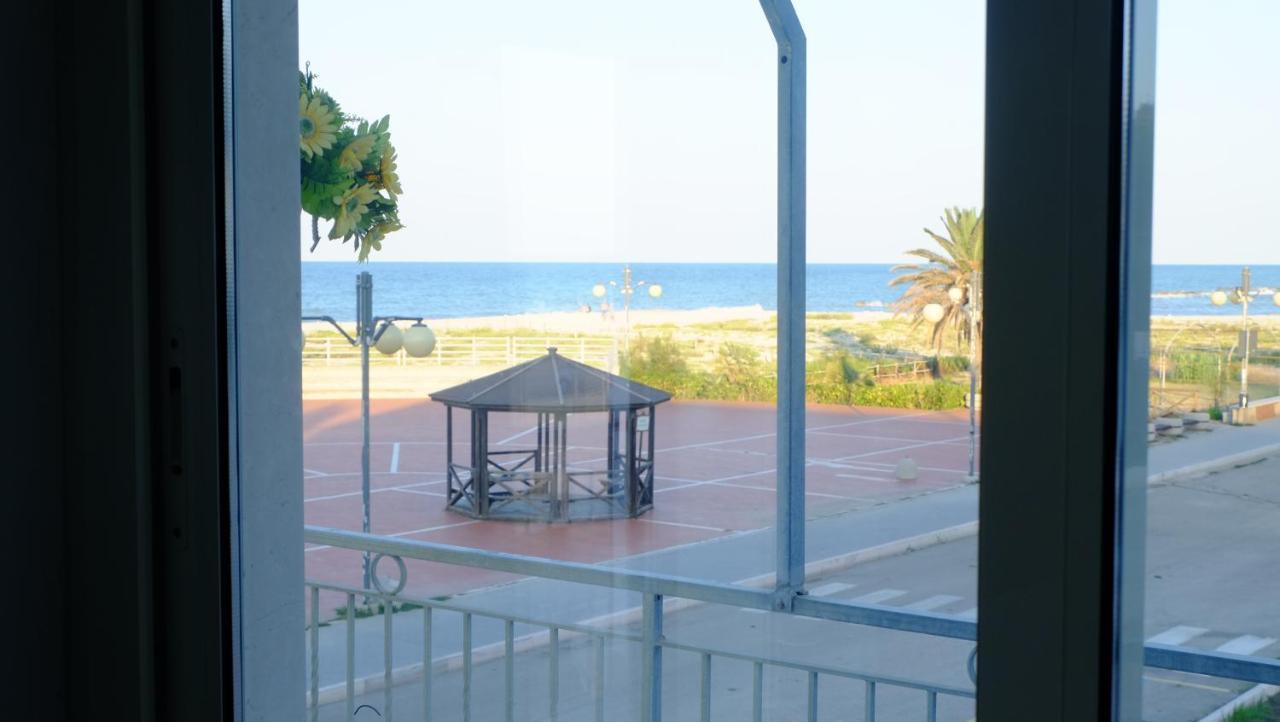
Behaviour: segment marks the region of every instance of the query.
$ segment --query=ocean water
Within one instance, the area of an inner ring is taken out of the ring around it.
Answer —
[[[303,262],[302,267],[302,303],[304,315],[330,315],[342,320],[355,318],[355,276],[363,269],[374,274],[374,312],[381,315],[423,315],[429,318],[506,315],[534,312],[572,311],[587,303],[598,309],[599,300],[591,292],[595,283],[622,282],[622,263],[486,263],[378,262],[363,265],[352,262]],[[662,297],[653,299],[642,286],[633,298],[632,309],[685,309],[758,305],[766,309],[776,309],[775,267],[770,264],[632,264],[633,280],[661,284]],[[902,291],[887,284],[893,275],[890,264],[809,264],[807,271],[807,302],[809,312],[846,312],[858,310],[886,310]],[[1233,288],[1240,283],[1240,266],[1158,265],[1153,268],[1152,314],[1156,316],[1233,315],[1240,313],[1236,306],[1214,307],[1208,296],[1216,288]],[[1253,266],[1253,285],[1267,293],[1251,310],[1266,314],[1280,313],[1269,297],[1280,287],[1280,266]],[[620,308],[620,297],[613,288],[611,301]]]

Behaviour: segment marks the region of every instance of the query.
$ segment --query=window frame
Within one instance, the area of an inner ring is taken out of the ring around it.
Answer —
[[[1145,528],[1147,369],[1151,260],[1152,119],[1154,114],[1154,3],[1150,0],[1067,0],[1051,3],[989,0],[987,69],[985,377],[994,381],[985,388],[979,546],[979,640],[983,661],[977,692],[980,719],[1015,719],[1033,707],[1049,719],[1139,719],[1141,707],[1143,586]]]
[[[1016,718],[1031,703],[1064,719],[1127,718],[1140,702],[1141,579],[1145,444],[1134,444],[1133,419],[1145,416],[1145,353],[1150,265],[1150,120],[1135,120],[1134,106],[1150,108],[1154,8],[1151,0],[1065,0],[1051,4],[989,0],[987,79],[987,274],[986,377],[1001,380],[986,392],[982,464],[979,632],[984,660],[977,702],[981,719]],[[228,424],[229,559],[218,577],[229,585],[231,668],[224,682],[235,692],[234,717],[241,719],[287,719],[301,697],[278,693],[302,681],[301,413],[295,327],[300,311],[296,246],[277,240],[296,237],[296,131],[290,99],[296,90],[297,8],[295,0],[227,1],[227,225],[227,278]],[[779,337],[778,606],[788,608],[803,584],[804,402],[804,44],[788,0],[760,0],[780,45],[794,58],[779,70]],[[1059,378],[1059,393],[1042,395],[1035,413],[1051,429],[1027,423],[1025,384]],[[1018,355],[1033,341],[1046,367],[1020,363]],[[1059,293],[1035,307],[998,301],[1043,297],[1046,285]],[[1042,267],[1046,258],[1058,260],[1040,276],[1022,272],[1028,262]],[[1023,484],[1030,459],[1040,464],[1034,485]],[[1038,313],[1063,322],[1034,325]],[[1063,222],[1045,233],[1046,217]],[[187,406],[192,415],[217,409]],[[298,444],[279,443],[282,432]]]

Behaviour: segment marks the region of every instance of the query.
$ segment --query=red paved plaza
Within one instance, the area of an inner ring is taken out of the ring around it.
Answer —
[[[445,509],[445,414],[442,406],[425,400],[376,400],[372,401],[371,504],[372,531],[377,534],[576,561],[600,562],[774,525],[775,411],[771,405],[715,402],[670,402],[657,408],[655,508],[638,519],[559,523],[476,520]],[[845,512],[964,483],[968,468],[969,441],[967,412],[927,412],[814,405],[807,410],[807,515],[812,518]],[[357,530],[361,529],[360,466],[360,403],[354,400],[305,401],[304,414],[306,524]],[[510,575],[425,562],[409,562],[409,593],[430,596],[452,595],[509,580]],[[360,586],[360,555],[344,549],[307,547],[307,579]],[[604,415],[582,413],[569,418],[570,465],[597,465],[606,452]],[[491,448],[523,448],[532,444],[533,415],[491,414]],[[904,457],[914,458],[920,469],[917,481],[896,480],[894,467]],[[455,459],[466,459],[467,424],[455,418]]]

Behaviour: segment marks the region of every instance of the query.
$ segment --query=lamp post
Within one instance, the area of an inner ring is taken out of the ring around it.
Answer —
[[[430,328],[422,322],[422,316],[373,316],[373,281],[370,272],[359,272],[356,281],[357,307],[355,336],[349,334],[332,316],[303,316],[302,321],[323,321],[334,327],[351,345],[360,347],[361,353],[361,407],[362,429],[361,470],[362,532],[371,533],[370,514],[370,347],[375,348],[383,354],[391,355],[403,348],[409,356],[426,358],[434,349],[437,340]],[[371,589],[371,555],[366,551],[363,556],[363,589]],[[413,325],[403,332],[395,325],[395,321],[414,321]]]
[[[980,374],[977,341],[978,327],[981,322],[982,306],[981,298],[982,278],[981,271],[971,271],[968,287],[952,286],[947,290],[948,300],[962,310],[968,320],[970,332],[969,339],[969,375],[970,379],[969,410],[969,477],[976,478],[977,425],[976,416],[977,401],[976,396],[978,379]],[[923,308],[922,314],[926,320],[932,323],[939,323],[946,315],[945,307],[938,303],[930,303]]]
[[[1248,324],[1249,318],[1249,306],[1261,293],[1251,288],[1251,271],[1249,267],[1243,267],[1241,285],[1233,289],[1218,289],[1211,293],[1210,300],[1216,306],[1224,306],[1228,301],[1241,306],[1241,315],[1242,323],[1241,340],[1243,348],[1239,400],[1240,409],[1247,408],[1249,404],[1248,379],[1248,370],[1252,340]],[[1273,303],[1280,307],[1280,291],[1272,296]]]
[[[638,288],[648,286],[648,295],[655,299],[661,297],[663,290],[661,285],[642,280],[633,283],[633,277],[629,264],[625,264],[623,271],[622,283],[612,280],[595,284],[592,289],[592,294],[597,298],[604,298],[612,287],[617,287],[623,298],[624,312],[624,344],[629,350],[629,333],[630,329],[629,314],[632,296]]]

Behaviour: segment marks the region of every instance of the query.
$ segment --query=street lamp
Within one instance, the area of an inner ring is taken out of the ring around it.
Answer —
[[[969,407],[970,437],[969,460],[969,474],[971,478],[976,476],[977,426],[976,416],[977,396],[977,383],[979,376],[979,363],[977,349],[978,326],[981,321],[981,271],[972,271],[970,277],[968,288],[957,285],[950,287],[947,292],[948,300],[954,305],[958,305],[967,318],[970,327],[969,344],[969,372],[970,382]],[[946,316],[946,309],[939,303],[929,303],[922,310],[922,314],[926,321],[937,324]]]
[[[1245,266],[1242,270],[1242,281],[1240,286],[1232,289],[1219,289],[1211,292],[1210,299],[1215,306],[1224,306],[1228,301],[1242,307],[1242,325],[1241,340],[1243,348],[1242,354],[1241,383],[1239,398],[1240,409],[1247,408],[1249,404],[1248,389],[1248,369],[1251,347],[1251,340],[1257,337],[1251,336],[1248,324],[1250,304],[1262,293],[1251,288],[1251,269]],[[1280,292],[1276,292],[1272,298],[1275,305],[1280,306]]]
[[[426,357],[434,350],[436,339],[430,328],[424,324],[421,316],[374,316],[372,310],[373,281],[370,272],[360,272],[356,279],[357,302],[357,327],[353,337],[332,316],[303,316],[302,321],[323,321],[334,327],[351,345],[361,347],[361,384],[362,440],[361,461],[362,531],[370,534],[370,447],[371,443],[370,422],[370,347],[375,348],[383,354],[392,355],[403,349],[411,357]],[[363,556],[363,583],[365,589],[371,589],[371,555],[366,551]],[[395,321],[414,321],[413,325],[403,331],[395,325]]]
[[[598,283],[593,286],[592,293],[596,298],[603,298],[608,294],[611,287],[617,287],[623,298],[624,312],[625,343],[629,348],[629,312],[632,296],[638,288],[648,286],[648,296],[656,299],[661,297],[663,290],[662,285],[642,280],[633,283],[631,270],[629,264],[624,266],[621,286],[617,281],[610,280],[606,283]]]

